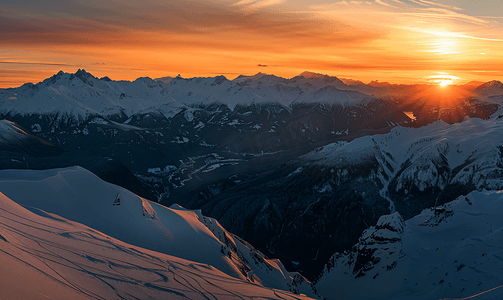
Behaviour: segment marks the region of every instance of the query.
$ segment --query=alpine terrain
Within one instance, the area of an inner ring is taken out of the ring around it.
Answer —
[[[503,178],[503,83],[496,81],[445,86],[427,84],[399,85],[376,81],[369,83],[309,72],[290,78],[260,73],[229,80],[223,76],[200,78],[165,77],[157,79],[145,77],[130,81],[116,81],[80,70],[73,74],[61,72],[38,83],[0,91],[0,298],[112,299],[311,299],[440,299],[461,298],[500,299],[503,270],[500,245]]]

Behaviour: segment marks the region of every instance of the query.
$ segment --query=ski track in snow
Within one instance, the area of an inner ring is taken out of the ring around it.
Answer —
[[[39,298],[29,293],[43,293],[52,295],[54,299],[141,299],[166,297],[175,299],[308,299],[286,291],[273,288],[289,289],[293,283],[290,276],[284,276],[281,265],[270,268],[271,263],[260,254],[253,256],[247,252],[256,251],[249,245],[243,245],[242,252],[232,253],[232,260],[219,250],[223,245],[201,220],[200,212],[187,210],[180,207],[166,208],[138,197],[128,191],[102,181],[91,173],[79,167],[38,171],[28,170],[4,170],[0,172],[0,263],[0,290],[14,297],[30,299]],[[253,277],[259,284],[248,282],[238,269],[239,263],[254,258],[251,268]],[[27,274],[36,274],[36,282],[51,282],[38,287]],[[6,195],[10,195],[24,204],[24,209]],[[107,235],[124,238],[135,245],[131,245]],[[29,290],[22,290],[27,282],[35,286]],[[72,217],[71,221],[54,213]],[[103,228],[105,233],[89,227]],[[87,226],[76,222],[83,219]],[[301,292],[311,292],[310,286]],[[171,255],[179,254],[181,258]],[[12,270],[17,270],[13,276]]]
[[[170,299],[219,299],[223,298],[236,299],[260,299],[272,297],[283,299],[301,299],[302,297],[285,292],[268,289],[232,278],[207,265],[198,264],[129,245],[86,227],[59,217],[44,218],[25,210],[21,215],[0,206],[0,234],[7,237],[7,242],[0,241],[0,257],[11,256],[23,265],[22,272],[36,272],[49,278],[59,289],[72,290],[84,298],[101,299],[123,299],[142,298],[159,294]],[[2,258],[3,263],[0,269],[4,269],[0,278],[7,275],[9,264]],[[3,285],[0,281],[3,293],[7,293],[13,289]],[[29,285],[29,282],[19,282],[21,286]],[[2,201],[7,202],[6,197],[2,195]],[[42,267],[34,265],[39,262]]]

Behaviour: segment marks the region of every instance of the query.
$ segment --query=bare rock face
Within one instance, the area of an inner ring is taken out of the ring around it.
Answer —
[[[345,275],[352,276],[356,279],[365,276],[374,278],[378,277],[380,272],[384,272],[389,271],[395,268],[399,259],[404,256],[402,248],[402,238],[405,228],[405,223],[399,212],[394,214],[381,216],[376,225],[364,231],[357,244],[350,250],[343,253],[336,253],[330,258],[321,274],[319,278],[323,278],[328,273],[334,274],[339,272]]]
[[[480,294],[486,299],[500,299],[503,294],[499,282],[502,277],[503,264],[499,254],[503,248],[498,241],[502,235],[501,229],[502,199],[500,191],[474,192],[443,205],[426,209],[416,216],[404,222],[398,213],[380,217],[376,225],[364,231],[358,241],[351,249],[341,253],[335,253],[329,260],[320,276],[315,282],[317,290],[327,299],[398,299],[450,299],[469,298]]]

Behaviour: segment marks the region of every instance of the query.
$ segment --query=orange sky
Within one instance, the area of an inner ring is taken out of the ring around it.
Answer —
[[[500,3],[489,0],[380,0],[358,1],[252,0],[171,1],[167,0],[104,0],[96,1],[20,0],[0,5],[0,87],[15,87],[27,82],[38,82],[61,70],[74,73],[80,67],[98,77],[107,76],[115,80],[132,80],[141,76],[157,77],[181,75],[185,77],[225,75],[229,80],[240,74],[249,75],[262,72],[291,78],[306,70],[367,82],[374,80],[402,83],[433,82],[436,76],[452,77],[455,84],[473,81],[503,80],[503,8],[495,9]]]

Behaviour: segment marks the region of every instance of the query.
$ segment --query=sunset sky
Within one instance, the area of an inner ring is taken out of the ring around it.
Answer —
[[[261,72],[289,78],[307,70],[344,78],[358,79],[367,82],[375,80],[397,83],[416,83],[433,82],[439,78],[452,78],[455,84],[473,81],[503,80],[503,4],[498,0],[371,0],[367,1],[243,0],[176,1],[164,0],[107,0],[93,1],[71,0],[2,0],[0,6],[0,87],[15,87],[27,82],[38,82],[60,70],[73,73],[80,67],[98,77],[107,76],[115,80],[133,80],[144,75],[153,78],[180,75],[184,77],[224,75],[231,80],[240,74],[250,75]]]

